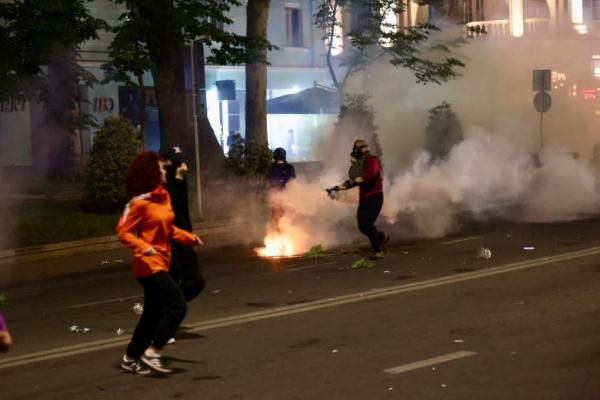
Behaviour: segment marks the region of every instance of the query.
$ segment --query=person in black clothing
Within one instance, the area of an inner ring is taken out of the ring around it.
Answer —
[[[187,168],[181,148],[167,144],[162,146],[159,153],[167,174],[167,181],[164,187],[169,193],[175,218],[174,225],[179,228],[189,232],[193,231],[192,223],[189,215],[187,182],[186,178]],[[201,293],[205,287],[205,280],[201,271],[195,251],[190,247],[171,241],[172,251],[172,256],[169,273],[179,285],[187,301],[191,301]]]
[[[273,153],[275,162],[269,167],[269,178],[268,176],[269,183],[268,188],[271,190],[280,190],[284,189],[289,181],[296,178],[296,173],[294,167],[286,161],[286,150],[280,147],[275,149]]]
[[[275,149],[273,153],[275,162],[269,167],[268,184],[269,192],[273,193],[281,191],[285,189],[287,184],[290,180],[295,179],[296,175],[294,167],[286,161],[286,150],[280,147]],[[279,222],[281,218],[285,213],[285,207],[274,197],[270,196],[271,200],[270,201],[272,209],[272,221],[279,230]]]

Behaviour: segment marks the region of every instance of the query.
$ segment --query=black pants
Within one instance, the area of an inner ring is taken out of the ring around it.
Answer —
[[[376,229],[375,223],[383,206],[383,199],[384,201],[383,193],[379,193],[360,200],[357,215],[358,227],[361,232],[369,238],[370,244],[374,251],[381,251],[381,244],[384,238],[384,234]]]
[[[180,288],[166,271],[161,271],[150,276],[137,279],[144,289],[144,310],[126,351],[127,356],[136,358],[141,356],[151,344],[158,349],[162,349],[169,339],[174,335],[187,312],[187,306],[185,298]]]
[[[172,252],[172,258],[169,272],[174,281],[178,283],[187,301],[189,302],[201,293],[205,287],[205,280],[199,266],[197,256],[195,252],[191,247],[175,242],[171,242]]]

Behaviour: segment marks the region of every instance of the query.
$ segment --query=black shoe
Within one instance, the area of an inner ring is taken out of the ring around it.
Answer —
[[[384,256],[383,251],[378,251],[373,253],[370,258],[372,260],[379,260],[383,258]]]
[[[159,372],[167,374],[174,372],[172,369],[166,367],[162,356],[150,356],[145,354],[140,357],[140,359],[142,362],[152,369]]]
[[[139,359],[129,357],[125,356],[121,363],[121,368],[128,371],[133,372],[140,375],[147,375],[151,373],[151,370],[141,363]]]
[[[384,235],[382,242],[382,247],[384,247],[390,242],[391,238],[391,236],[384,233],[383,235]]]

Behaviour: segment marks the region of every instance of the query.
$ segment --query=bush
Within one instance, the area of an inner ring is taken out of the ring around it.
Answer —
[[[432,154],[432,161],[447,158],[452,147],[464,139],[461,125],[456,114],[451,108],[450,104],[444,101],[442,104],[429,110],[429,123],[426,129],[426,142],[425,149]]]
[[[115,213],[123,207],[128,200],[125,191],[125,175],[128,167],[140,151],[140,145],[131,121],[121,116],[106,118],[95,135],[94,141],[84,175],[84,188],[85,210],[103,214]]]
[[[244,140],[239,134],[235,134],[233,138],[233,143],[226,157],[226,169],[238,177],[255,178],[265,178],[268,174],[269,168],[273,161],[273,152],[266,146],[261,146],[252,141],[246,145]]]
[[[375,124],[375,110],[368,102],[371,96],[367,94],[358,94],[356,95],[347,95],[345,103],[342,107],[335,127],[335,131],[340,134],[344,134],[344,132],[353,132],[362,135],[366,135],[365,140],[371,142],[372,146],[372,153],[381,159],[383,154],[378,133],[379,128]]]

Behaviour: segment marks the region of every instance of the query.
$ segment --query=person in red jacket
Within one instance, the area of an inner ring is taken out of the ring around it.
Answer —
[[[382,246],[389,242],[390,237],[377,229],[375,223],[382,208],[384,199],[383,192],[383,175],[379,158],[371,154],[367,142],[363,140],[356,140],[353,146],[351,157],[356,160],[364,160],[364,168],[361,175],[353,179],[349,179],[341,185],[335,186],[326,190],[330,193],[350,189],[359,185],[359,205],[357,213],[357,217],[358,227],[361,232],[368,237],[373,251],[371,259],[379,259],[383,257],[383,250]]]
[[[166,173],[157,154],[152,152],[144,152],[134,160],[127,171],[126,184],[127,194],[131,198],[120,219],[117,229],[119,239],[134,252],[133,268],[135,277],[144,289],[144,298],[143,313],[136,327],[121,364],[123,369],[143,375],[151,372],[147,367],[162,373],[170,373],[174,371],[165,366],[161,352],[168,340],[172,338],[186,314],[187,306],[185,297],[179,286],[168,273],[171,257],[171,240],[191,246],[203,245],[202,241],[195,235],[173,226],[174,216],[169,195],[163,186],[166,181]]]

